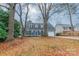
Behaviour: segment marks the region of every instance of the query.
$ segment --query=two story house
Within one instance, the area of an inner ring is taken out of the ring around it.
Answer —
[[[44,33],[44,24],[42,23],[34,23],[31,21],[27,21],[26,26],[26,28],[25,31],[26,29],[25,36],[42,36]],[[49,22],[48,24],[48,32],[52,32],[56,30],[54,28]]]

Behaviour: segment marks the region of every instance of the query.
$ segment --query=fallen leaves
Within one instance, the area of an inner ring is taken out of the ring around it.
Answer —
[[[17,39],[10,42],[5,42],[0,44],[0,55],[7,56],[7,55],[16,56],[16,55],[19,56],[25,56],[26,55],[31,56],[29,55],[34,56],[68,56],[79,55],[79,41],[77,40],[62,39],[60,38],[46,37],[28,37],[21,39]]]

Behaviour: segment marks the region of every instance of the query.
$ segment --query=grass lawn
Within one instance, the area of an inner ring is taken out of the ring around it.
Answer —
[[[75,56],[79,55],[79,40],[64,39],[59,38],[47,37],[24,37],[26,38],[14,40],[10,42],[6,42],[0,43],[0,55],[3,56],[73,56],[77,55]]]

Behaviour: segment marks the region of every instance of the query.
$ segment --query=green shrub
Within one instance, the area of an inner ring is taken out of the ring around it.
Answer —
[[[8,31],[8,24],[9,16],[8,12],[7,12],[0,8],[0,41],[4,41],[7,37]],[[20,22],[16,20],[14,22],[14,37],[18,37],[20,34]]]
[[[0,29],[0,42],[1,42],[5,41],[7,36],[7,32],[1,28]]]
[[[18,37],[20,34],[20,23],[16,20],[15,19],[14,26],[14,37]]]

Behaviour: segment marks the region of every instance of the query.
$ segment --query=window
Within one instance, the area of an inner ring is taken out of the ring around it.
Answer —
[[[35,28],[38,28],[38,25],[36,23]]]
[[[30,24],[30,28],[32,28],[32,24]]]
[[[38,31],[38,35],[40,35],[40,31]]]
[[[41,28],[43,28],[43,25],[41,25]]]

